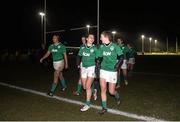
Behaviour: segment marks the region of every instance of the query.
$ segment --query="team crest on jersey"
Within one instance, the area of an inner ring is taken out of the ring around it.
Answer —
[[[90,52],[93,53],[94,51],[94,49],[90,49]]]
[[[114,46],[111,46],[110,49],[112,52],[114,50]]]

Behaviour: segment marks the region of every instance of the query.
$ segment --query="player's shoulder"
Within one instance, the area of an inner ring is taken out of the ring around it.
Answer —
[[[81,47],[85,47],[85,44],[81,44],[80,47],[81,49]]]
[[[112,45],[111,49],[112,47],[116,48],[120,48],[120,46],[116,43],[112,42],[111,47]]]
[[[95,49],[97,49],[97,45],[93,44],[92,47]]]
[[[126,44],[125,43],[125,47],[129,49],[128,45]]]
[[[132,48],[132,51],[137,52],[135,48]]]
[[[113,47],[114,46],[118,46],[118,44],[114,42],[112,42]]]
[[[99,48],[103,48],[104,46],[104,44],[100,44]]]
[[[51,48],[55,45],[53,44],[51,44],[50,43],[49,48]]]
[[[49,47],[55,46],[54,45],[54,44],[50,44]]]
[[[64,47],[66,46],[62,43],[59,43],[60,46]]]
[[[61,43],[57,46],[60,48],[66,49],[66,46],[62,43]]]
[[[86,45],[85,47],[85,44],[82,44],[80,47],[80,49],[85,49]]]

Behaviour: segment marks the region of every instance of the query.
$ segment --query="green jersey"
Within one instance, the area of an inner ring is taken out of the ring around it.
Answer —
[[[59,61],[64,59],[64,54],[66,51],[66,49],[64,45],[60,43],[56,44],[51,44],[48,49],[48,51],[50,51],[52,53],[53,61]]]
[[[128,58],[135,58],[135,57],[137,54],[135,49],[133,48],[131,48],[129,49]]]
[[[119,45],[123,53],[124,57],[124,59],[128,59],[129,47],[128,49],[127,45],[123,44],[124,45]]]
[[[85,46],[81,46],[78,54],[79,56],[83,56],[82,57],[81,63],[82,61],[82,66],[85,67],[95,66],[95,58],[97,58],[97,49],[95,45],[93,45],[90,47],[89,48],[86,44]]]
[[[87,45],[83,44],[79,47],[81,48],[86,46]]]
[[[101,63],[101,69],[108,71],[114,71],[115,73],[115,68],[114,68],[117,62],[117,56],[119,56],[123,54],[121,49],[118,45],[114,43],[111,43],[107,46],[104,44],[101,45],[98,52],[99,52],[98,56],[103,58],[103,59]]]

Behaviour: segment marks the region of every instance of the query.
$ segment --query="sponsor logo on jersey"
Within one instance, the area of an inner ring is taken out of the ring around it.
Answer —
[[[85,52],[83,52],[83,56],[90,56],[90,54]]]
[[[110,56],[111,54],[111,52],[107,52],[103,51],[103,55],[106,56]]]
[[[56,49],[52,49],[52,52],[58,52],[58,50]]]
[[[58,46],[59,49],[61,46]]]

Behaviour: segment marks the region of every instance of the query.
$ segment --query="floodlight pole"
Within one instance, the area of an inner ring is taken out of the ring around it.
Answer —
[[[99,14],[99,0],[97,0],[97,45],[99,45],[99,35],[100,37],[99,32],[99,25],[100,27],[99,23],[100,19]]]
[[[145,36],[143,35],[141,35],[142,43],[142,55],[144,52],[144,40]]]
[[[41,31],[42,43],[41,41],[42,45],[44,41],[44,36],[43,23],[43,18],[44,18],[41,14]]]
[[[178,53],[178,38],[176,36],[176,53]]]
[[[166,44],[167,54],[168,52],[168,36],[166,39]]]
[[[150,44],[150,53],[152,53],[151,42],[152,42],[152,38],[151,37],[149,38]]]
[[[45,12],[44,21],[44,46],[46,46],[46,15],[47,17],[46,8],[46,0],[44,0],[44,14]]]
[[[44,35],[43,24],[44,20],[43,22],[45,14],[44,12],[39,12],[39,14],[41,17],[41,34],[42,42],[41,42],[43,45],[44,41]]]

